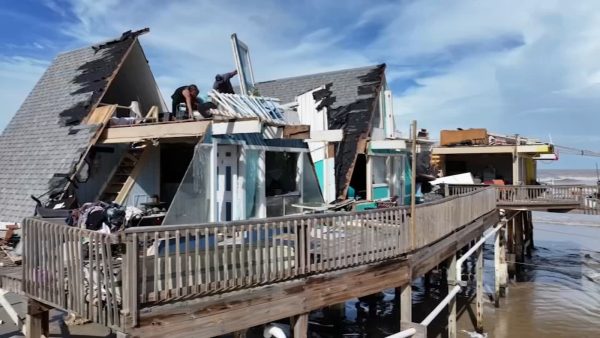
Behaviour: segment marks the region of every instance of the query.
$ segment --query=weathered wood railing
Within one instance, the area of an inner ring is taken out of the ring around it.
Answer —
[[[85,318],[110,327],[120,327],[121,278],[120,271],[120,260],[113,254],[113,250],[118,250],[119,236],[107,234],[27,218],[23,223],[23,291],[29,297],[61,309],[73,311]]]
[[[572,185],[538,185],[512,186],[508,185],[506,186],[493,186],[496,190],[496,197],[498,204],[503,205],[531,203],[549,204],[556,203],[579,203],[581,209],[597,208],[595,201],[598,195],[598,186]],[[462,194],[477,190],[486,187],[486,185],[448,185],[447,192],[451,195]]]
[[[25,249],[24,264],[24,283],[25,293],[35,299],[59,308],[75,312],[83,317],[108,326],[118,328],[135,327],[140,308],[166,302],[264,285],[399,257],[433,243],[495,209],[495,190],[481,189],[465,194],[449,197],[431,204],[418,205],[415,212],[415,229],[413,234],[408,206],[352,212],[294,216],[209,224],[130,228],[118,236],[105,234],[29,219],[25,221],[24,230]]]

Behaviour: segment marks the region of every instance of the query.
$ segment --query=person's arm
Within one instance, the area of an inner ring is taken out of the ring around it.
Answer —
[[[224,81],[230,80],[230,79],[236,75],[237,75],[237,70],[234,70],[234,71],[222,75]]]
[[[185,99],[186,103],[186,109],[188,114],[188,118],[191,118],[192,116],[193,108],[192,101],[192,97],[188,89],[186,89],[182,91],[182,93]]]

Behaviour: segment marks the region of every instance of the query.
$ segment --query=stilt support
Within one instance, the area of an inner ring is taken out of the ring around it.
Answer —
[[[292,319],[293,333],[293,337],[296,338],[307,338],[308,328],[308,318],[309,314],[305,313],[294,317]]]
[[[412,322],[412,290],[410,282],[409,284],[400,287],[400,318],[401,322]]]
[[[476,280],[476,331],[483,334],[483,245],[477,249],[476,254],[476,270],[475,268]]]
[[[26,327],[25,331],[27,337],[37,338],[42,337],[49,337],[49,313],[50,307],[36,301],[32,300],[28,300],[27,308],[26,321]]]
[[[501,274],[501,270],[500,253],[501,249],[500,244],[500,230],[495,234],[494,249],[494,289],[495,289],[494,296],[494,301],[495,307],[499,307],[500,303],[500,296]]]
[[[456,323],[457,315],[456,317],[457,312],[456,297],[453,297],[450,301],[448,305],[448,338],[457,338],[457,321]],[[456,286],[458,282],[456,278],[457,270],[457,260],[456,255],[453,255],[448,261],[447,279],[448,289],[449,290]]]

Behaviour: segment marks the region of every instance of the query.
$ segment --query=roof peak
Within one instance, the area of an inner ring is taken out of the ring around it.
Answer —
[[[372,69],[380,67],[386,67],[385,63],[380,64],[376,64],[368,66],[365,66],[350,68],[341,69],[330,71],[316,73],[300,75],[274,79],[270,80],[257,82],[257,84],[262,84],[277,81],[296,79],[311,77],[319,75],[330,75],[338,73],[342,73],[352,71]]]

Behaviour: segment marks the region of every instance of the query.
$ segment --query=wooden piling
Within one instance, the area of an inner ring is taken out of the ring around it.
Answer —
[[[291,319],[292,323],[293,331],[293,337],[296,338],[307,338],[308,328],[308,319],[309,313],[305,313],[297,316],[295,316]]]
[[[501,267],[500,256],[500,231],[495,233],[494,250],[494,281],[495,279],[494,286],[495,291],[494,294],[494,301],[495,307],[499,308],[500,288]]]
[[[519,263],[522,263],[524,260],[524,238],[523,234],[524,218],[524,212],[520,212],[515,218],[515,234],[514,232],[515,238],[515,250],[514,254],[517,256],[515,257],[516,263],[516,271],[519,271],[520,268]]]
[[[475,270],[476,278],[476,331],[482,334],[483,330],[483,246],[480,246],[476,252],[476,268]]]
[[[42,337],[49,337],[49,312],[50,308],[43,304],[33,300],[29,299],[27,304],[26,323],[26,327],[25,331],[27,337],[37,338]]]
[[[448,338],[457,338],[457,313],[456,296],[449,301],[448,307]],[[448,290],[452,289],[457,283],[457,260],[456,255],[452,255],[448,260],[447,280]]]
[[[500,296],[505,298],[506,294],[506,289],[508,285],[508,268],[506,250],[506,233],[501,229],[498,233],[500,237],[499,242],[499,262],[500,274],[499,278]]]
[[[412,290],[410,282],[409,284],[400,287],[400,322],[412,322]]]
[[[533,240],[533,228],[532,215],[531,211],[526,211],[528,212],[524,212],[525,222],[525,228],[526,244],[527,244],[525,248],[526,256],[531,259],[534,245]]]

